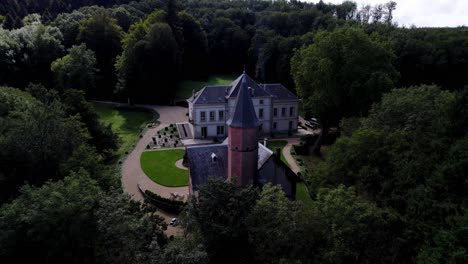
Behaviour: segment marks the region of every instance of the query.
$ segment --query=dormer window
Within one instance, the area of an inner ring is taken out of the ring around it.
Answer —
[[[212,153],[211,156],[212,162],[216,162],[217,160],[217,155],[214,153]]]

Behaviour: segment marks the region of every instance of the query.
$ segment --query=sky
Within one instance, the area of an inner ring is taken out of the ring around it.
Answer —
[[[418,27],[447,27],[468,26],[468,0],[394,0],[397,4],[393,21],[398,23],[401,26],[406,26],[408,27],[414,25]],[[352,0],[360,6],[367,4],[373,5],[390,1],[391,0]],[[327,3],[342,3],[344,0],[323,0]],[[316,3],[320,0],[304,0],[307,2],[312,2]]]

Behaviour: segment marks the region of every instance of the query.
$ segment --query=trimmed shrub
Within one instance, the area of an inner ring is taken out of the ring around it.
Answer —
[[[154,205],[162,210],[173,213],[178,214],[183,210],[183,208],[186,204],[186,203],[182,201],[172,200],[162,197],[146,189],[145,194],[145,202],[147,202]]]

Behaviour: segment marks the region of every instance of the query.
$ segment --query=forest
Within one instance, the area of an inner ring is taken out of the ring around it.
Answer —
[[[353,0],[335,4],[292,1],[240,0],[4,0],[0,5],[0,263],[13,263],[33,261],[37,263],[468,263],[468,27],[434,28],[402,27],[393,21],[393,13],[398,7],[395,2],[358,6]],[[153,205],[132,200],[121,188],[119,164],[119,138],[111,126],[100,122],[91,100],[167,105],[174,102],[179,83],[186,80],[205,81],[214,74],[239,74],[244,70],[260,83],[281,83],[302,99],[302,116],[319,118],[322,131],[310,147],[321,162],[300,176],[309,189],[311,204],[288,200],[276,186],[240,188],[234,185],[213,180],[200,190],[199,199],[189,201],[179,218],[185,236],[169,237],[163,232],[168,228]],[[339,132],[336,139],[329,140],[332,129]]]

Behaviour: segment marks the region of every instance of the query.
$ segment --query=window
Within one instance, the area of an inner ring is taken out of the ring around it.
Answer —
[[[294,107],[290,107],[290,111],[288,112],[290,112],[290,116],[293,116],[294,114]]]
[[[200,118],[201,122],[205,122],[206,120],[206,113],[204,112],[200,112]]]
[[[210,121],[215,121],[215,111],[210,111]]]
[[[259,128],[259,132],[262,132],[263,130],[263,124],[260,124]]]
[[[278,113],[278,109],[276,108],[274,108],[274,115],[273,113],[274,117],[277,117]]]
[[[264,101],[263,100],[259,100],[259,104],[264,104]]]
[[[283,107],[281,110],[281,115],[283,118],[286,114],[286,108]]]
[[[219,118],[219,121],[223,121],[224,119],[224,111],[220,110],[218,114]]]
[[[217,135],[224,135],[224,128],[226,127],[222,126],[217,126]]]
[[[273,124],[273,129],[276,130],[277,128],[277,124],[275,121]]]
[[[264,115],[264,110],[265,109],[261,108],[259,110],[259,119],[263,119]]]

